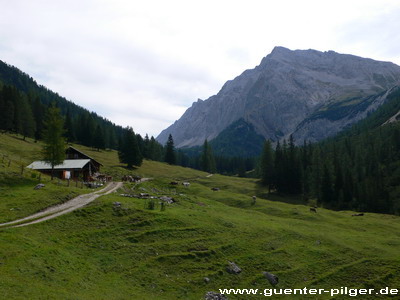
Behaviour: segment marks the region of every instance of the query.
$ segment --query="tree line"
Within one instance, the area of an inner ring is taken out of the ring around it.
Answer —
[[[399,186],[400,178],[400,123],[396,122],[382,125],[390,117],[400,110],[400,92],[398,91],[389,96],[389,101],[368,117],[348,130],[335,137],[315,144],[305,143],[301,146],[296,146],[292,136],[288,141],[278,142],[274,148],[269,140],[265,142],[259,164],[261,183],[269,188],[272,192],[301,195],[306,200],[315,199],[318,205],[333,209],[344,210],[348,209],[360,211],[396,214],[400,214],[400,190]]]

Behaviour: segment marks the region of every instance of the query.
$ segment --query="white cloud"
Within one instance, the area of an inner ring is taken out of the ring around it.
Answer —
[[[400,24],[397,18],[400,8],[397,0],[318,1],[314,0],[294,1],[289,0],[275,1],[256,0],[244,1],[209,0],[197,1],[172,0],[168,1],[96,0],[81,0],[61,1],[39,0],[35,1],[21,0],[8,1],[0,0],[3,15],[0,19],[0,59],[16,66],[29,74],[42,84],[80,105],[98,113],[121,125],[131,125],[137,132],[155,135],[178,118],[198,98],[205,99],[216,93],[226,80],[232,79],[246,69],[255,67],[276,45],[297,49],[331,50],[400,63],[399,39],[396,31]]]

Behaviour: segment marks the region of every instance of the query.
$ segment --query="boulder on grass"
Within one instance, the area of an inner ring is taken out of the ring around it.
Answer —
[[[207,292],[204,298],[206,300],[228,300],[228,299],[225,295],[218,293],[210,291],[208,292]]]
[[[240,271],[242,271],[240,267],[235,264],[234,262],[228,261],[228,265],[229,264],[227,268],[226,267],[227,272],[233,274],[238,274],[242,272]]]
[[[271,273],[267,272],[263,272],[264,275],[269,282],[272,286],[276,286],[278,284],[279,280],[277,276]]]
[[[46,186],[45,185],[41,183],[39,184],[37,184],[34,188],[34,190],[37,190],[42,188]]]

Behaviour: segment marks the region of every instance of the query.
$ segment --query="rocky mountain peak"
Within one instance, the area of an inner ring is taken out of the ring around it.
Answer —
[[[169,134],[173,135],[175,143],[178,147],[201,145],[205,139],[212,140],[231,124],[240,119],[252,125],[256,133],[267,139],[278,140],[293,134],[300,144],[305,139],[316,141],[334,133],[361,118],[371,110],[383,103],[386,99],[377,97],[393,87],[400,84],[400,67],[392,63],[377,61],[346,54],[340,54],[333,51],[323,52],[312,50],[292,50],[282,47],[275,47],[272,52],[262,59],[260,65],[253,69],[247,70],[234,79],[226,82],[218,94],[203,101],[199,100],[188,109],[180,119],[160,134],[157,138],[159,142],[165,143]],[[324,133],[324,126],[328,126],[329,130]]]

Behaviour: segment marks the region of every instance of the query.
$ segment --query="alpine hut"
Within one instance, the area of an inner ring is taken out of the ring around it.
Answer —
[[[97,161],[74,147],[71,146],[66,149],[66,159],[62,162],[64,163],[54,166],[54,176],[61,179],[65,179],[80,180],[89,181],[89,178],[95,173],[100,172],[100,167],[103,165]],[[27,166],[28,168],[39,171],[45,174],[51,174],[52,170],[51,166],[49,163],[42,161],[36,161]]]

